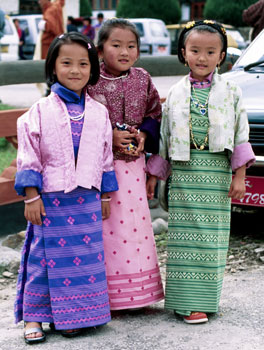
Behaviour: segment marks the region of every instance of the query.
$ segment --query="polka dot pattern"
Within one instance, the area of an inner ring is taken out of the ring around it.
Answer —
[[[117,179],[119,186],[119,190],[111,195],[112,199],[111,204],[111,215],[109,219],[103,221],[103,227],[106,269],[111,309],[116,310],[136,307],[140,307],[152,304],[164,298],[158,262],[147,197],[142,195],[146,190],[145,174],[144,170],[145,162],[143,157],[133,162],[127,162],[119,160],[115,160],[115,168]],[[124,288],[118,288],[121,284]]]

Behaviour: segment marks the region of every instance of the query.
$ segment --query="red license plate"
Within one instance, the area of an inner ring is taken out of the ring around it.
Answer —
[[[264,207],[264,177],[251,176],[247,176],[245,180],[246,187],[246,191],[245,196],[243,199],[239,200],[232,200],[232,204],[235,204],[253,206]]]

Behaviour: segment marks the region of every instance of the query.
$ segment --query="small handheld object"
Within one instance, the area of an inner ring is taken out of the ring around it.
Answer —
[[[132,141],[125,149],[121,148],[118,149],[119,152],[122,153],[135,156],[139,156],[138,155],[137,151],[136,153],[137,145],[136,141]],[[124,131],[128,131],[131,132],[131,126],[130,126],[126,124],[125,123],[121,124],[118,122],[116,122],[116,126],[118,130]]]

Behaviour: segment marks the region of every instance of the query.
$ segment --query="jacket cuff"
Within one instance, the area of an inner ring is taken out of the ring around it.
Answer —
[[[25,189],[27,187],[34,187],[37,189],[38,193],[41,193],[42,189],[42,176],[40,173],[33,170],[24,170],[16,172],[15,185],[14,187],[18,195],[26,196]]]
[[[146,137],[144,148],[146,152],[156,154],[159,152],[159,148],[160,128],[160,122],[150,117],[145,117],[147,118],[144,118],[142,123],[140,127],[140,131],[148,133],[147,134],[147,139]]]
[[[119,189],[116,177],[115,171],[110,171],[108,172],[104,172],[102,177],[101,188],[101,193],[112,192],[116,191]]]
[[[232,171],[234,171],[244,165],[246,165],[246,168],[249,168],[256,160],[251,144],[248,142],[235,146],[231,157],[231,163]]]
[[[168,161],[163,159],[161,156],[157,155],[151,155],[147,163],[145,170],[148,174],[156,176],[160,179],[166,181],[169,176],[171,172],[171,167]]]

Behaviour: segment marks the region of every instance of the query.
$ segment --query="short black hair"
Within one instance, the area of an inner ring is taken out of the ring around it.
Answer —
[[[104,14],[100,12],[100,13],[97,14],[97,18],[104,18]]]
[[[113,19],[109,19],[103,23],[99,31],[98,35],[98,39],[97,48],[99,52],[103,52],[103,48],[104,44],[108,39],[111,34],[112,30],[116,28],[127,29],[131,31],[136,37],[137,44],[138,48],[139,51],[140,47],[140,36],[136,27],[133,23],[128,20],[120,18],[111,18]]]
[[[63,45],[68,45],[74,43],[76,43],[87,49],[89,60],[91,65],[91,69],[90,78],[87,85],[95,85],[99,79],[100,73],[100,69],[98,56],[97,51],[91,39],[84,35],[80,33],[74,32],[69,32],[71,33],[66,33],[59,36],[54,39],[51,44],[48,51],[46,60],[45,65],[45,70],[46,82],[49,87],[58,81],[55,73],[54,72],[56,60],[59,54],[60,47]]]
[[[224,57],[220,63],[221,66],[224,62],[226,58],[227,52],[227,37],[226,32],[222,24],[212,20],[201,20],[199,21],[192,21],[187,23],[185,27],[182,31],[179,38],[178,43],[178,58],[181,63],[185,64],[185,59],[182,53],[182,49],[185,49],[185,44],[188,37],[192,31],[203,32],[215,33],[218,34],[221,40],[222,44],[222,51],[220,51],[225,53]]]
[[[89,22],[91,24],[92,23],[92,19],[88,16],[87,16],[83,18],[83,22],[84,20]]]

